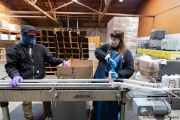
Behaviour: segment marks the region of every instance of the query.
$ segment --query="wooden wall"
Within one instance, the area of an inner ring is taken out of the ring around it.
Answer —
[[[180,17],[180,0],[146,0],[148,1],[144,3],[138,13],[138,14],[147,15],[155,15],[155,17],[154,18],[146,17],[141,17],[139,21],[139,25],[138,36],[139,37],[149,36],[152,29],[164,29],[166,30],[166,34],[173,34],[180,33],[180,21],[179,23]]]

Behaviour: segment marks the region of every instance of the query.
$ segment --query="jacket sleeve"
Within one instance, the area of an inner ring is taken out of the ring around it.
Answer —
[[[105,61],[104,57],[105,58],[106,57],[108,49],[108,44],[105,44],[95,50],[95,53],[94,53],[97,59],[101,61]]]
[[[131,50],[126,50],[126,52],[124,54],[123,59],[123,63],[122,70],[117,72],[119,76],[119,78],[124,78],[128,79],[133,75],[134,71],[134,64],[133,57],[130,51]]]
[[[19,62],[18,58],[18,54],[16,49],[14,48],[16,47],[11,47],[8,51],[6,55],[7,61],[6,65],[5,63],[5,67],[7,74],[10,76],[8,77],[14,78],[15,76],[19,76],[20,74],[18,70],[18,60]]]
[[[56,66],[62,63],[63,61],[63,59],[59,58],[57,58],[53,57],[52,52],[51,54],[48,48],[44,46],[44,58],[46,62],[53,66]]]

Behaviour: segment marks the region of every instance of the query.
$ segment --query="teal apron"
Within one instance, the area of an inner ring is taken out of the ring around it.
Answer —
[[[119,105],[118,101],[95,101],[93,102],[94,110],[94,120],[118,120],[118,114],[120,114],[120,103]],[[111,69],[112,69],[110,65],[105,61],[99,61],[98,66],[95,73],[94,78],[95,79],[101,79],[108,78],[108,74]],[[115,69],[114,69],[116,72],[122,70],[122,62],[123,64],[122,56],[116,51],[109,51],[111,58],[115,61],[117,65]]]

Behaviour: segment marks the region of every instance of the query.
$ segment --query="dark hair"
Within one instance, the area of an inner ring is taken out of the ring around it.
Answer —
[[[111,34],[110,32],[110,36],[116,38],[120,39],[121,41],[122,37],[124,37],[124,32],[121,30],[114,30]]]
[[[118,52],[123,54],[125,52],[126,48],[124,40],[124,31],[120,30],[112,30],[114,31],[110,33],[110,36],[116,38],[118,38],[120,40],[120,44],[116,49]],[[109,44],[109,49],[111,50],[115,48],[112,48]]]

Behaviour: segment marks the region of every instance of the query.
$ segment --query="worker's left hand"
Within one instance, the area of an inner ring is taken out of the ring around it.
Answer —
[[[116,78],[117,79],[118,78],[118,74],[113,70],[111,72],[111,76],[112,78]]]
[[[108,60],[108,62],[113,70],[114,68],[115,70],[116,66],[117,66],[115,61],[111,58]]]
[[[67,61],[63,60],[63,66],[66,66],[67,68],[68,64]]]

